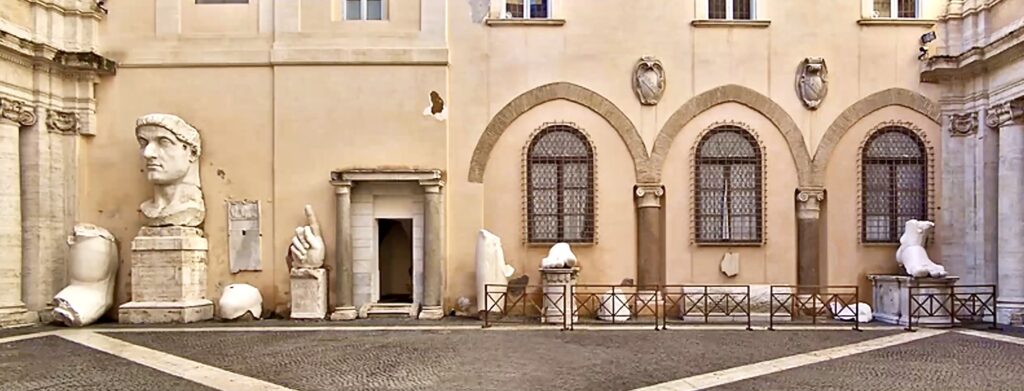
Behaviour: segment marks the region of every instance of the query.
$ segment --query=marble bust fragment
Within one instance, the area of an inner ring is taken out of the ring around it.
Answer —
[[[508,279],[515,273],[515,268],[506,263],[500,238],[487,230],[480,229],[476,249],[476,279],[478,303],[478,311],[489,311],[486,286],[490,284],[497,285],[509,285]],[[491,287],[491,301],[499,299],[493,296],[496,292],[501,292],[502,287]],[[491,310],[503,308],[502,303],[491,303]]]
[[[142,203],[140,209],[145,218],[145,225],[153,227],[174,226],[197,227],[201,225],[205,217],[205,206],[202,195],[199,172],[199,158],[201,154],[201,140],[198,130],[177,116],[168,114],[148,114],[137,119],[135,131],[145,165],[144,171],[148,182],[154,185],[154,193],[152,198]]]
[[[572,268],[577,266],[577,259],[569,244],[564,242],[560,243],[555,243],[549,250],[548,256],[542,259],[541,264],[541,268],[547,269],[566,268]]]
[[[53,300],[54,306],[53,314],[54,319],[68,326],[77,327],[88,325],[98,320],[113,304],[113,299],[116,275],[118,268],[118,252],[114,236],[106,229],[90,224],[76,224],[72,235],[68,237],[68,243],[71,248],[68,275],[70,284],[56,294]]]
[[[241,283],[227,285],[223,290],[221,297],[218,303],[218,316],[223,320],[233,320],[238,319],[250,313],[253,319],[260,319],[262,312],[262,296],[259,290],[252,285]]]

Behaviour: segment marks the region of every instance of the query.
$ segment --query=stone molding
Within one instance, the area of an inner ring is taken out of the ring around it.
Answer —
[[[797,189],[796,200],[798,201],[797,216],[798,219],[818,219],[820,216],[820,207],[826,196],[825,189],[820,187],[803,187]]]
[[[0,98],[0,118],[14,122],[22,126],[30,126],[35,125],[38,119],[34,111],[32,106],[18,100],[4,98]]]
[[[737,85],[725,85],[704,92],[692,98],[675,111],[664,125],[656,138],[650,159],[652,180],[644,182],[660,182],[663,166],[675,138],[687,123],[700,114],[720,104],[727,103],[738,103],[758,112],[770,120],[782,134],[786,141],[796,167],[799,183],[804,184],[810,180],[811,160],[802,132],[799,127],[785,109],[768,97],[752,89]]]
[[[98,0],[23,0],[26,2],[33,4],[52,10],[56,11],[64,15],[72,15],[92,17],[98,20],[102,20],[107,12],[105,8],[99,4]]]
[[[81,122],[77,113],[52,110],[47,110],[47,115],[46,124],[49,131],[62,134],[78,134],[81,130]]]
[[[950,135],[954,137],[961,137],[973,135],[977,132],[978,126],[977,112],[975,112],[961,114],[955,113],[947,115],[949,122]]]
[[[1020,122],[1024,120],[1024,97],[1020,97],[1009,101],[993,105],[987,110],[985,123],[990,128],[997,128],[1014,121]]]
[[[618,134],[632,157],[636,179],[643,182],[658,182],[656,174],[651,171],[647,149],[636,127],[625,114],[612,102],[598,93],[581,86],[567,82],[558,82],[540,86],[525,92],[513,99],[494,115],[478,139],[469,166],[468,181],[472,183],[483,183],[484,173],[491,153],[497,142],[505,131],[518,117],[537,106],[554,100],[566,100],[583,106],[597,114],[607,121]]]
[[[831,155],[846,132],[864,117],[876,111],[889,106],[900,106],[908,108],[928,117],[938,125],[941,120],[941,110],[939,105],[928,98],[916,92],[901,88],[890,88],[870,95],[847,107],[831,124],[823,135],[815,153],[810,174],[807,182],[801,181],[802,185],[817,187],[824,187],[825,173]]]

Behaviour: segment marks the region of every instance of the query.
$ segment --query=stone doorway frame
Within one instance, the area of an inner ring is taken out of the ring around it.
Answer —
[[[443,172],[438,169],[349,169],[333,171],[331,175],[331,183],[335,190],[336,200],[336,226],[335,249],[336,272],[335,285],[337,299],[335,309],[331,316],[331,320],[351,320],[356,318],[357,312],[354,303],[352,228],[351,192],[353,186],[358,186],[358,182],[416,182],[423,188],[423,284],[422,310],[418,317],[422,319],[440,319],[444,315],[442,307],[442,293],[444,277],[445,233],[445,203],[442,191],[444,185]]]

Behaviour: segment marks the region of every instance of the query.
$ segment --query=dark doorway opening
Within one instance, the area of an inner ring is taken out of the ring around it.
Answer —
[[[385,303],[412,303],[413,293],[413,274],[412,219],[378,219],[378,246],[380,302]]]

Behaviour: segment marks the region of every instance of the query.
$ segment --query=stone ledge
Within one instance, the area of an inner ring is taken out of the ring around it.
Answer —
[[[739,20],[717,19],[702,19],[698,20],[692,20],[691,25],[695,27],[727,27],[750,28],[765,28],[769,27],[771,22],[768,20]]]
[[[213,303],[209,300],[201,299],[199,300],[192,300],[168,302],[131,302],[121,305],[118,310],[119,323],[143,324],[160,323],[191,323],[213,318]]]
[[[872,18],[868,19],[861,19],[857,21],[858,25],[867,26],[931,26],[937,23],[937,20],[933,19],[891,18]]]
[[[485,20],[485,24],[489,26],[501,27],[502,26],[544,26],[553,27],[565,25],[565,19],[503,19],[489,18]]]

